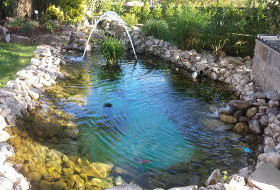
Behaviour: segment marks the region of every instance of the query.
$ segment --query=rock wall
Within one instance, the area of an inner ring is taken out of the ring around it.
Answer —
[[[259,40],[256,40],[255,51],[253,68],[252,69],[252,76],[254,81],[261,89],[262,90],[266,91],[267,90],[275,90],[279,95],[280,93],[280,53],[276,51]]]

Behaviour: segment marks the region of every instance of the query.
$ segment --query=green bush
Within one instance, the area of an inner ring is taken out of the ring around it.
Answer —
[[[114,6],[114,10],[118,15],[122,15],[124,11],[123,6],[123,4],[122,3],[118,3]]]
[[[152,13],[154,18],[156,19],[160,19],[162,16],[162,9],[160,4],[156,5],[157,6],[153,9]]]
[[[108,37],[107,35],[104,40],[100,42],[100,49],[103,55],[107,60],[107,62],[111,65],[117,65],[117,61],[122,58],[123,54],[124,54],[124,50],[123,45],[121,41],[113,37]]]
[[[270,26],[271,32],[275,33],[279,33],[280,31],[280,4],[279,0],[270,0],[272,1],[268,1],[266,6],[268,10],[268,21],[270,24]]]
[[[171,36],[170,30],[169,30],[167,22],[164,20],[150,20],[146,21],[144,25],[143,25],[141,29],[143,33],[147,36],[153,36],[158,39],[161,39],[171,41],[173,37],[169,37]]]
[[[176,8],[175,10],[175,14],[178,16],[182,14],[183,10],[182,5],[183,4],[179,3]]]
[[[141,17],[142,21],[146,21],[150,16],[151,11],[150,8],[150,4],[147,2],[145,2],[142,12]]]
[[[29,19],[27,20],[27,24],[28,24],[32,27],[39,27],[40,26],[39,22],[34,20]]]
[[[203,30],[207,25],[209,21],[209,15],[206,13],[204,13],[195,8],[185,8],[182,13],[182,14],[171,18],[168,21],[169,26],[173,29],[172,33],[174,34],[174,42],[182,49],[195,49],[199,48],[201,34]]]
[[[63,11],[59,8],[61,7],[57,7],[53,5],[52,5],[48,7],[42,18],[43,21],[52,20],[57,20],[62,21],[63,19],[63,15],[64,17]]]
[[[85,15],[86,7],[86,0],[60,0],[60,6],[64,14],[64,22],[69,23],[76,23],[82,20],[82,19]]]
[[[44,23],[44,28],[49,31],[54,31],[56,28],[57,27],[52,20],[49,20]]]
[[[127,13],[123,16],[121,16],[124,21],[128,26],[133,27],[131,26],[136,26],[138,23],[138,16],[137,18],[136,14],[132,13]]]
[[[26,24],[22,24],[21,26],[20,33],[21,35],[25,35],[33,29],[32,25],[31,25],[27,23]]]
[[[14,18],[14,19],[11,20],[13,21],[8,22],[8,26],[11,27],[18,27],[24,24],[24,20],[23,22],[22,20],[18,18]]]
[[[165,11],[165,15],[166,17],[170,17],[174,16],[175,12],[175,3],[169,3],[171,4],[167,4]]]

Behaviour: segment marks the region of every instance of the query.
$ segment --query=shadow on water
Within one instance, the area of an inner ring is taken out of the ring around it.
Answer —
[[[27,177],[33,181],[33,187],[42,189],[85,188],[104,189],[122,183],[136,183],[147,189],[159,187],[166,188],[196,184],[203,184],[210,172],[217,168],[230,172],[237,172],[238,168],[247,165],[247,156],[240,147],[246,144],[239,141],[241,136],[205,125],[205,119],[213,120],[209,107],[214,105],[218,106],[223,102],[227,102],[234,94],[224,85],[220,86],[212,81],[203,80],[196,83],[191,81],[189,75],[183,76],[181,72],[160,64],[153,60],[141,60],[135,67],[134,62],[121,61],[120,67],[106,67],[99,55],[90,57],[86,63],[69,63],[63,68],[68,74],[68,78],[47,89],[44,97],[40,100],[41,107],[29,116],[18,120],[18,128],[14,128],[9,132],[15,137],[9,142],[15,146],[16,154],[10,161],[21,164],[21,170]]]

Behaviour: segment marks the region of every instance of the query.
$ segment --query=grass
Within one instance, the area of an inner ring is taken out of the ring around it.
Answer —
[[[33,55],[33,51],[35,50],[35,46],[25,46],[17,44],[7,43],[0,43],[0,87],[4,87],[9,80],[11,80],[15,79],[16,75],[17,72],[25,67],[30,64],[30,61]]]

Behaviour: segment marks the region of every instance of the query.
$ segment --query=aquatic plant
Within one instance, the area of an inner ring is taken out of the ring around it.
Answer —
[[[100,42],[100,49],[103,55],[107,60],[108,64],[113,65],[117,65],[117,61],[122,58],[122,57],[124,53],[124,49],[123,45],[121,41],[113,37],[108,37],[107,35],[104,40]]]

